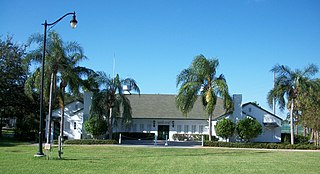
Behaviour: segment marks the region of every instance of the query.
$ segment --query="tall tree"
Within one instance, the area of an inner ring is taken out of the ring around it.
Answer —
[[[112,139],[113,128],[113,124],[115,117],[120,117],[125,125],[129,124],[131,120],[132,116],[132,111],[129,99],[128,99],[124,93],[124,89],[125,85],[130,91],[137,92],[140,96],[140,90],[135,80],[131,78],[121,79],[118,74],[113,78],[108,77],[104,72],[98,72],[98,76],[96,77],[96,81],[102,86],[102,90],[94,94],[93,99],[91,111],[91,115],[96,115],[101,118],[108,118],[108,131],[109,139]]]
[[[233,105],[231,97],[229,94],[226,80],[223,74],[216,76],[216,73],[219,62],[217,59],[206,59],[203,55],[199,55],[195,57],[190,67],[181,71],[177,78],[177,87],[180,86],[179,92],[176,98],[176,104],[178,109],[185,115],[192,110],[194,104],[199,96],[202,98],[202,102],[208,115],[209,121],[209,139],[211,142],[212,132],[212,124],[211,122],[218,97],[222,98],[224,102],[224,108],[228,111],[233,110]]]
[[[25,46],[14,43],[11,36],[7,36],[3,41],[0,37],[0,137],[2,134],[2,120],[5,118],[16,118],[21,115],[25,114],[24,110],[26,103],[27,98],[24,94],[24,83],[26,79],[27,75],[27,66],[23,63],[25,54]]]
[[[318,66],[312,64],[301,70],[297,69],[293,71],[288,66],[280,65],[276,65],[270,70],[275,73],[276,73],[275,84],[274,88],[270,90],[267,97],[270,108],[272,105],[274,100],[279,105],[280,110],[284,110],[287,102],[291,103],[288,108],[290,111],[290,126],[291,140],[291,144],[294,144],[294,127],[293,114],[296,101],[298,96],[301,95],[301,92],[308,89],[312,84],[311,77],[315,75],[318,71]]]
[[[320,124],[320,79],[317,79],[313,81],[313,83],[312,87],[304,91],[302,91],[302,94],[298,96],[299,101],[298,106],[301,113],[301,117],[300,119],[303,125],[307,127],[312,129],[311,137],[310,135],[310,140],[314,140],[315,138],[315,145],[319,146],[320,144],[319,138]]]
[[[44,91],[45,97],[44,97],[49,104],[49,123],[51,114],[53,99],[57,97],[60,109],[61,109],[60,138],[64,137],[63,136],[64,124],[64,97],[66,89],[73,95],[80,95],[79,91],[82,85],[89,85],[84,78],[88,78],[91,74],[94,74],[93,70],[84,67],[78,66],[79,62],[87,58],[84,56],[82,47],[76,42],[64,42],[61,38],[58,33],[54,32],[49,32],[48,34],[46,51],[45,64],[45,84]],[[43,49],[43,35],[39,34],[33,34],[29,39],[28,44],[37,43],[38,47],[27,55],[28,61],[33,61],[40,62]],[[40,68],[37,68],[33,74],[28,79],[26,83],[26,88],[29,92],[35,89],[39,89],[39,85],[34,82],[39,82],[41,77],[39,76]],[[50,135],[50,123],[48,125],[49,129],[48,130],[48,138]],[[59,83],[59,88],[57,87],[57,83]],[[46,140],[49,141],[49,138]]]

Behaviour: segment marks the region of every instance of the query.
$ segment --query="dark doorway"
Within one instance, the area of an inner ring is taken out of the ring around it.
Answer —
[[[60,123],[55,121],[54,123],[53,130],[53,139],[56,140],[57,140],[60,133]]]
[[[158,140],[164,140],[166,139],[166,135],[169,140],[169,125],[158,125]]]

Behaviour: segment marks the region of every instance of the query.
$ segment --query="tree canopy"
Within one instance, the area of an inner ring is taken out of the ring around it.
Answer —
[[[232,136],[233,136],[235,129],[235,124],[229,119],[224,118],[221,120],[219,120],[215,128],[216,128],[216,131],[217,135],[223,138],[227,139],[231,137]]]
[[[17,120],[16,130],[18,134],[23,133],[27,133],[35,130],[34,123],[37,111],[38,110],[34,110],[39,106],[29,99],[25,94],[24,88],[24,84],[27,78],[28,72],[28,66],[25,62],[25,46],[21,44],[14,43],[12,36],[8,36],[4,39],[0,38],[0,90],[0,119],[7,118],[16,118]],[[0,133],[1,136],[1,130]]]
[[[256,119],[250,118],[244,118],[246,119],[239,120],[239,121],[236,126],[237,134],[238,132],[239,137],[248,142],[249,141],[254,138],[255,138],[262,133],[262,126]]]
[[[287,103],[291,104],[287,107],[290,111],[290,124],[291,140],[291,144],[294,144],[294,127],[293,129],[294,124],[293,113],[295,109],[295,104],[299,102],[299,96],[301,96],[303,92],[308,90],[312,85],[312,77],[318,72],[318,68],[315,64],[310,64],[302,70],[297,69],[293,71],[288,66],[280,65],[276,65],[270,70],[276,74],[276,75],[274,88],[270,90],[267,97],[269,105],[272,106],[274,100],[276,102],[281,110],[285,110],[284,109]]]

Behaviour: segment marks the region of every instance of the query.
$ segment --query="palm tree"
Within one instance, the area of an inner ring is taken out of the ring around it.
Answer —
[[[124,124],[125,125],[129,125],[132,117],[132,111],[129,99],[124,94],[124,88],[125,86],[129,88],[129,90],[136,92],[140,95],[140,90],[135,80],[131,78],[120,79],[118,74],[113,78],[108,77],[104,72],[98,72],[98,76],[96,78],[97,82],[104,88],[99,92],[94,94],[93,99],[91,111],[92,114],[97,114],[98,116],[108,118],[108,131],[109,139],[112,139],[113,126],[114,118],[120,115]]]
[[[291,105],[287,107],[290,111],[290,126],[291,140],[291,144],[294,144],[294,127],[293,114],[296,101],[297,97],[300,95],[302,91],[306,90],[311,87],[312,83],[311,82],[311,76],[315,75],[318,71],[318,66],[311,64],[301,71],[302,70],[297,69],[293,72],[288,66],[280,65],[276,65],[270,70],[276,74],[275,83],[274,89],[270,90],[267,97],[268,103],[271,107],[273,103],[273,99],[279,106],[280,110],[284,110],[285,106],[287,101]]]
[[[63,136],[64,122],[64,97],[66,86],[69,92],[74,95],[78,95],[80,94],[79,90],[81,86],[88,85],[83,78],[88,77],[94,74],[93,70],[83,67],[78,66],[78,63],[86,58],[83,53],[83,49],[78,43],[74,42],[69,42],[67,43],[63,42],[58,33],[54,32],[49,32],[47,40],[46,56],[45,73],[45,81],[44,94],[47,103],[49,99],[49,110],[47,142],[48,144],[50,140],[50,134],[51,128],[50,128],[52,104],[57,90],[57,83],[61,82],[60,83],[60,88],[58,94],[58,101],[61,111],[60,138],[64,137]],[[39,45],[39,47],[32,51],[27,55],[29,61],[41,62],[41,55],[43,48],[43,35],[35,34],[30,37],[28,41],[28,45],[35,43]],[[40,68],[37,68],[33,74],[27,79],[25,86],[28,92],[31,93],[31,90],[39,89],[38,83],[35,83],[40,81],[40,75],[39,77]]]
[[[315,140],[316,138],[315,145],[319,146],[319,136],[314,136],[315,134],[319,134],[320,126],[320,79],[314,79],[316,80],[312,80],[312,82],[313,86],[307,90],[304,91],[297,97],[299,101],[297,104],[298,104],[299,111],[301,112],[301,116],[300,120],[304,126],[312,129],[310,140]]]
[[[206,59],[203,55],[199,55],[195,57],[190,67],[181,71],[177,78],[177,87],[180,86],[179,92],[176,98],[176,104],[178,109],[185,115],[192,110],[194,104],[199,96],[202,98],[202,102],[208,115],[209,119],[209,139],[211,142],[212,132],[212,125],[211,121],[217,100],[217,97],[222,97],[224,104],[224,108],[228,111],[233,110],[233,105],[231,97],[229,94],[226,80],[223,74],[221,74],[216,78],[216,72],[219,62],[217,59]]]

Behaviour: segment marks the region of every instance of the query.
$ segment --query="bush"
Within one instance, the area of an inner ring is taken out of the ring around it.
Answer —
[[[140,140],[138,139],[143,140],[153,140],[155,139],[155,135],[154,133],[150,133],[136,132],[121,132],[121,135],[122,140]],[[118,140],[119,139],[119,135],[120,133],[114,133],[113,136],[113,138]]]
[[[107,121],[101,117],[98,117],[100,116],[94,114],[85,122],[84,126],[85,130],[89,133],[95,138],[103,134],[107,131],[108,126],[107,125]]]
[[[309,139],[309,137],[308,136],[298,135],[294,135],[294,142],[297,143],[308,143]],[[285,143],[290,143],[291,139],[291,134],[289,133],[282,133],[281,136],[281,141]]]
[[[229,119],[224,118],[218,122],[216,126],[216,131],[217,135],[223,138],[227,139],[231,137],[234,133],[235,128],[235,124]]]
[[[236,126],[237,134],[238,132],[239,137],[248,142],[249,141],[254,138],[255,138],[262,133],[262,127],[260,123],[255,119],[250,118],[246,118],[239,121]]]
[[[272,149],[300,149],[311,150],[315,150],[320,149],[320,147],[315,146],[311,144],[294,144],[294,145],[283,143],[242,143],[224,142],[219,142],[209,141],[205,141],[204,144],[204,146],[217,147],[223,147],[242,148],[253,148]]]

